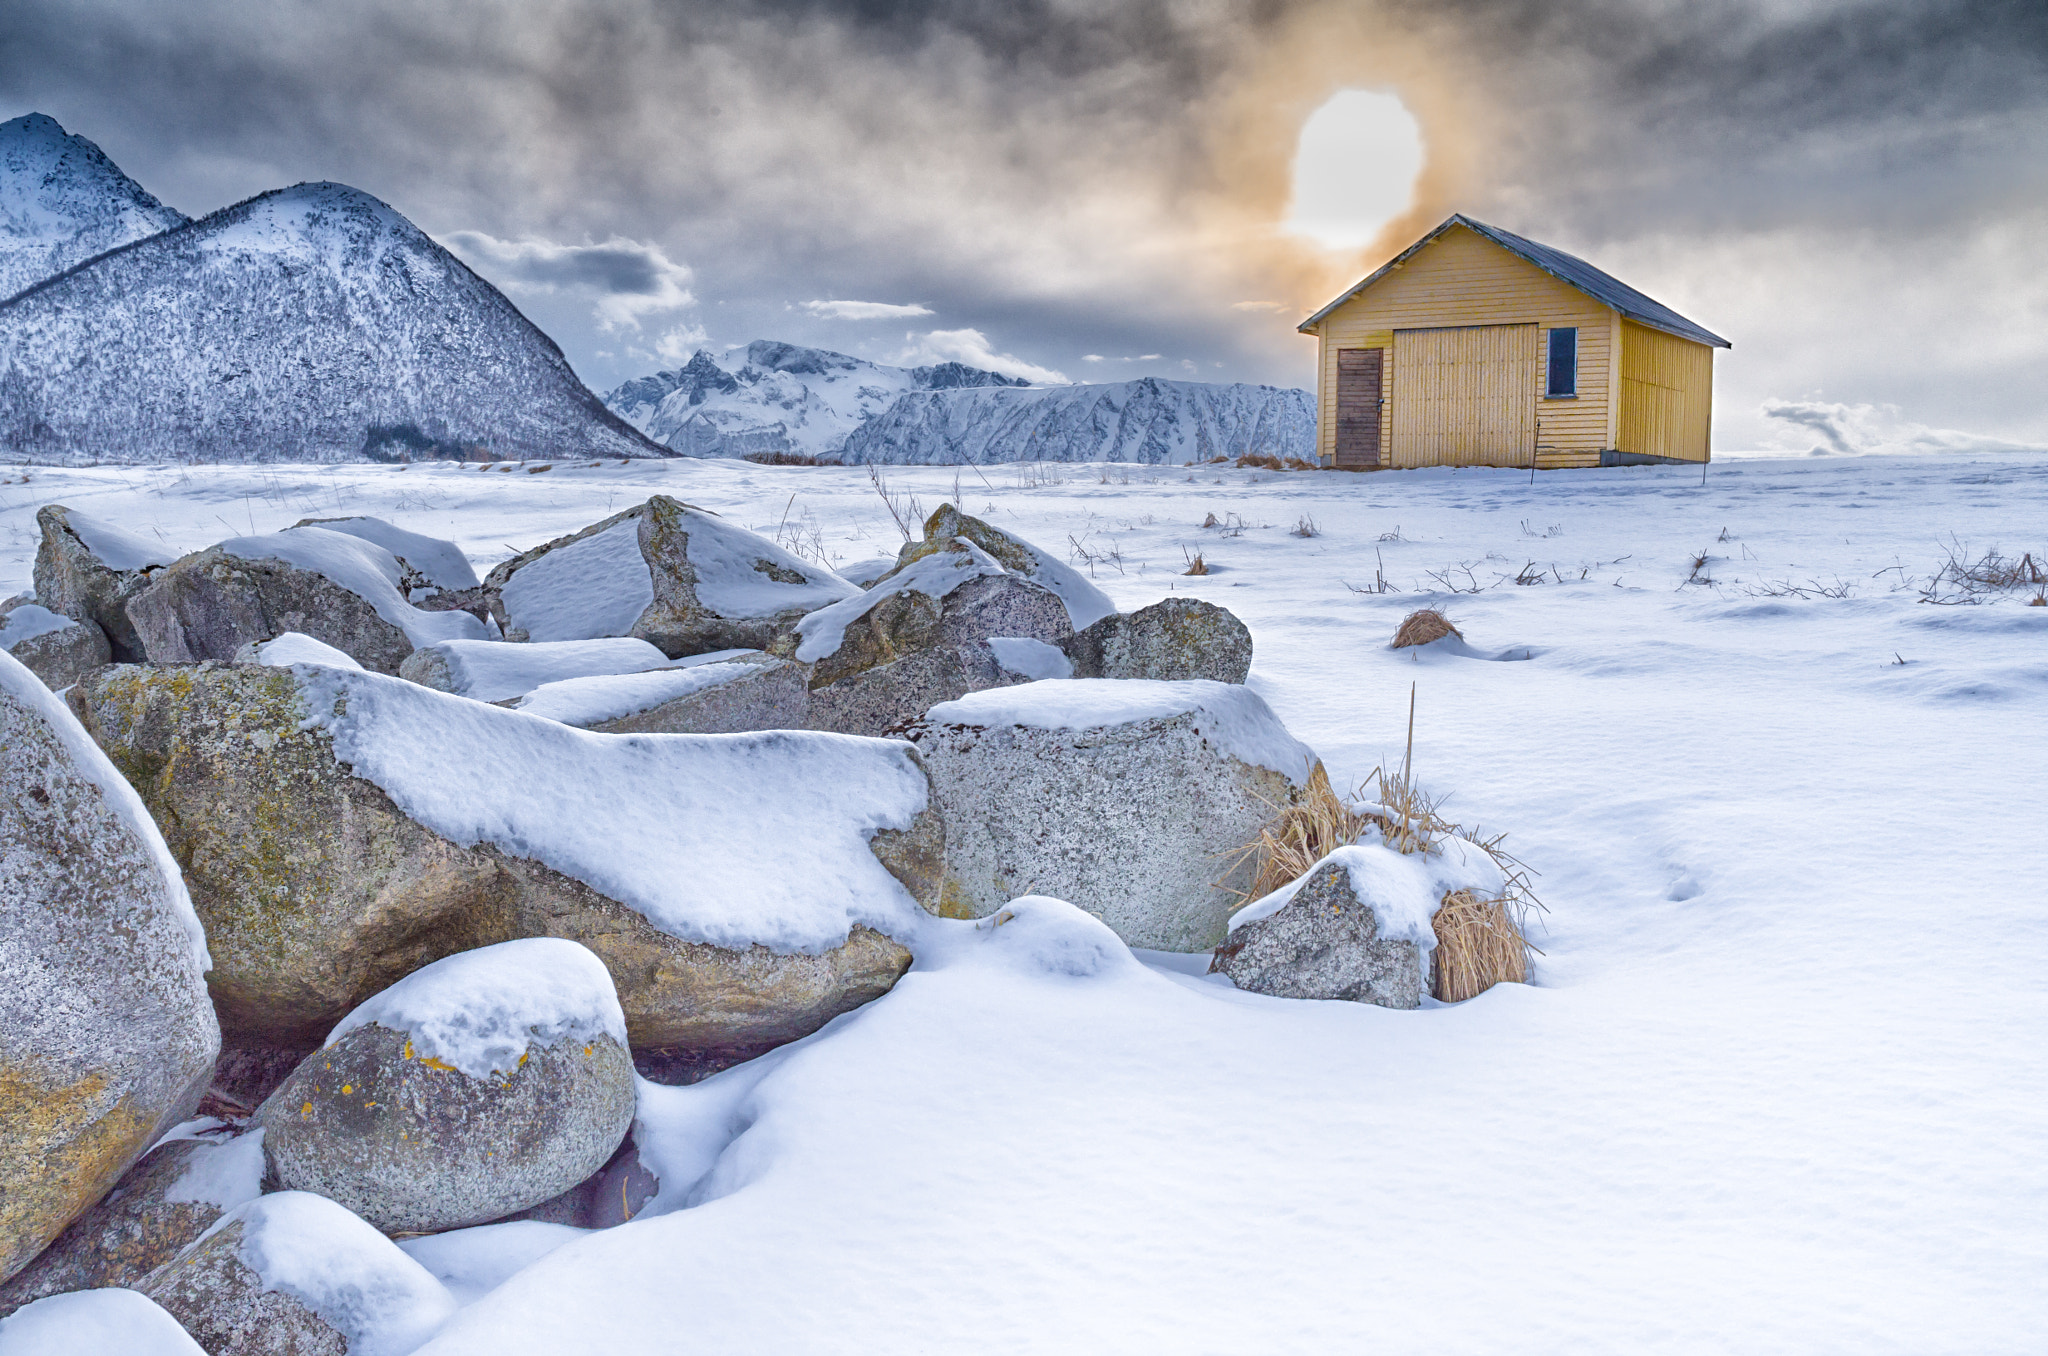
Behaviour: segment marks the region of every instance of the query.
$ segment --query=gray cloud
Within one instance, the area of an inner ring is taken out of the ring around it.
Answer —
[[[1309,381],[1311,350],[1292,323],[1379,259],[1321,255],[1279,233],[1294,131],[1322,98],[1345,85],[1395,88],[1421,118],[1433,157],[1407,231],[1459,208],[1582,253],[1737,339],[1721,370],[1728,436],[1761,439],[1792,426],[1759,413],[1765,399],[1904,403],[1915,418],[2041,440],[2048,430],[2039,384],[2013,378],[2048,361],[2048,286],[2007,273],[2048,210],[2048,7],[2035,0],[1701,0],[1140,0],[912,0],[565,0],[287,1],[50,0],[0,14],[0,117],[38,107],[90,137],[165,201],[194,214],[299,179],[338,178],[384,197],[510,289],[597,385],[638,373],[654,353],[775,336],[890,357],[894,336],[867,337],[788,298],[913,297],[990,353],[1047,373],[1078,369],[1085,355],[1171,353],[1224,378]],[[1910,355],[1896,337],[1908,325],[1949,331],[1938,351]],[[683,291],[697,308],[642,305]]]

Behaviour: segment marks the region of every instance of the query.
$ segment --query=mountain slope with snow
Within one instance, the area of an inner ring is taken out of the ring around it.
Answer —
[[[915,368],[886,366],[839,353],[773,341],[754,341],[736,367],[723,367],[708,352],[699,351],[686,366],[627,382],[606,395],[605,404],[652,439],[676,451],[693,456],[730,457],[777,453],[836,457],[849,434],[905,393],[943,389],[1023,386],[1022,381],[954,362]]]
[[[840,455],[849,463],[958,464],[1036,460],[1090,462],[1181,463],[1213,457],[1253,454],[1307,458],[1314,454],[1315,404],[1308,391],[1238,383],[1220,384],[1173,381],[1150,377],[1127,382],[1057,387],[929,391],[906,394],[847,438]]]
[[[555,344],[499,293],[385,203],[342,184],[314,183],[273,191],[108,253],[0,303],[0,452],[38,460],[245,461],[401,460],[422,457],[663,456],[584,388]]]
[[[187,217],[164,205],[126,175],[89,139],[67,133],[54,119],[35,112],[0,124],[0,299],[10,297],[33,284],[103,252],[187,223]]]

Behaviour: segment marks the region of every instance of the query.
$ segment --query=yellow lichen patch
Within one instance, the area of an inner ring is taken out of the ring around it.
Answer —
[[[101,1198],[155,1136],[156,1120],[124,1095],[110,1102],[104,1074],[95,1071],[73,1080],[54,1070],[47,1073],[15,1065],[0,1067],[0,1122],[8,1132],[0,1138],[0,1277],[10,1275],[38,1253],[65,1225]]]
[[[345,1096],[353,1093],[353,1087],[349,1084],[344,1084],[341,1089],[341,1094]]]

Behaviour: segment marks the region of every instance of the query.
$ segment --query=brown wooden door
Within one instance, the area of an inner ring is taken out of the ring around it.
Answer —
[[[1335,463],[1340,468],[1373,468],[1380,464],[1383,348],[1339,349],[1337,369]]]

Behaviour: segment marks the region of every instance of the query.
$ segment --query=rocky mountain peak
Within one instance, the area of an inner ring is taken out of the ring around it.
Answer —
[[[91,140],[70,133],[49,116],[34,112],[0,124],[0,298],[10,297],[37,282],[103,252],[187,223],[184,215],[167,207],[122,172]]]

